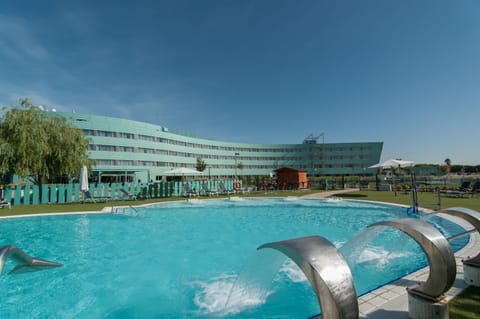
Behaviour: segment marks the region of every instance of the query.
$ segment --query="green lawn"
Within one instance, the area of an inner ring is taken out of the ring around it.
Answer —
[[[132,206],[163,201],[176,200],[171,198],[166,199],[146,200],[118,201],[113,201],[93,203],[89,202],[83,204],[79,203],[66,204],[38,205],[28,205],[14,206],[10,209],[4,207],[4,208],[0,210],[0,216],[4,216],[28,214],[38,214],[51,213],[72,212],[95,211],[101,211],[105,207],[119,206],[132,205]]]
[[[449,304],[449,309],[450,319],[476,319],[480,318],[480,287],[475,287],[471,286],[465,290],[458,296],[452,300]]]
[[[100,211],[105,207],[119,206],[132,205],[132,206],[153,203],[180,200],[184,200],[187,198],[181,197],[173,197],[169,198],[143,199],[138,200],[122,201],[112,201],[96,203],[90,203],[90,202],[82,204],[78,203],[67,204],[39,205],[26,205],[14,206],[10,209],[6,208],[0,209],[0,216],[6,216],[28,214],[39,214],[50,213],[71,212],[94,211]],[[234,196],[247,197],[245,196],[254,197],[274,197],[297,196],[301,196],[317,192],[319,191],[259,191],[257,192],[251,192],[247,194],[239,194]],[[224,198],[229,197],[226,195],[208,197],[202,196],[200,198],[206,199],[217,198]]]
[[[407,205],[411,205],[411,196],[402,192],[398,192],[380,191],[361,191],[338,195],[346,199],[369,200]],[[475,196],[458,197],[448,197],[442,194],[440,200],[441,208],[456,207],[464,207],[480,211],[480,194],[476,194]],[[438,199],[437,194],[428,192],[418,192],[418,198],[419,206],[435,210]]]

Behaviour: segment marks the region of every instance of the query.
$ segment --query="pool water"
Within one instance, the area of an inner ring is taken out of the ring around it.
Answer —
[[[425,266],[426,258],[416,243],[397,229],[380,227],[375,231],[365,231],[364,227],[379,221],[406,217],[406,209],[396,206],[340,200],[284,199],[233,199],[209,200],[169,203],[148,207],[120,210],[115,214],[85,214],[1,219],[0,224],[0,245],[13,244],[33,256],[62,263],[63,267],[13,275],[6,275],[16,264],[9,259],[0,280],[0,318],[106,318],[110,319],[143,318],[306,318],[319,313],[318,302],[312,288],[296,265],[277,251],[269,249],[257,251],[257,247],[264,243],[318,234],[338,246],[351,266],[358,296]],[[448,237],[464,231],[458,226],[439,218],[428,220]],[[465,244],[466,239],[453,242],[455,250]]]

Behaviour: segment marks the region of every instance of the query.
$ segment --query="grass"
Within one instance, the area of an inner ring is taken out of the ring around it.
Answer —
[[[480,316],[480,287],[475,287],[471,286],[466,289],[459,295],[451,301],[449,303],[449,309],[450,319],[478,319]]]
[[[10,209],[6,208],[0,209],[0,216],[6,216],[28,214],[36,214],[66,212],[99,211],[106,207],[118,206],[137,205],[186,199],[181,197],[176,197],[172,198],[161,198],[130,201],[112,201],[100,203],[87,203],[83,204],[77,203],[67,204],[14,206]],[[407,205],[411,205],[411,196],[402,192],[376,191],[359,191],[338,195],[346,199],[366,200]],[[480,211],[480,195],[461,197],[448,197],[441,195],[441,208],[454,207],[465,207]],[[319,192],[321,191],[309,190],[295,191],[263,191],[251,192],[247,194],[240,194],[234,196],[249,197],[274,197],[301,196]],[[435,193],[423,192],[418,193],[419,206],[432,209],[437,208],[437,196]],[[200,197],[203,198],[224,198],[228,195],[220,195],[211,197]]]
[[[104,203],[66,204],[17,206],[10,209],[6,208],[0,210],[0,216],[8,216],[26,214],[36,214],[66,212],[99,211],[106,207],[132,205],[137,205],[178,200],[183,198],[177,198],[150,199],[146,200],[126,201],[112,201]],[[480,288],[475,287],[471,287],[463,291],[463,292],[449,303],[450,313],[450,319],[478,319],[480,306]],[[411,204],[411,195],[400,192],[376,191],[360,191],[342,194],[340,196],[346,199],[351,199],[375,201],[407,205]],[[441,196],[441,208],[454,207],[464,207],[474,209],[480,212],[480,195],[458,198]],[[317,191],[261,191],[237,196],[254,197],[275,197],[300,196],[319,192]],[[419,206],[427,208],[436,208],[437,200],[437,194],[424,192],[426,193],[418,192]],[[228,197],[220,195],[211,198],[223,198]]]
[[[343,198],[348,199],[366,200],[407,205],[411,206],[411,196],[402,192],[396,192],[382,191],[360,191],[338,195]],[[442,195],[440,199],[441,204],[441,208],[456,207],[464,207],[480,211],[480,195],[474,195],[476,196],[456,197],[449,197]],[[437,194],[428,192],[418,192],[418,198],[419,206],[424,208],[435,209],[437,208]]]
[[[82,203],[59,204],[45,205],[26,205],[14,206],[10,209],[6,208],[0,209],[0,216],[11,216],[29,214],[61,213],[68,212],[100,211],[105,207],[139,205],[162,202],[184,200],[187,198],[181,197],[171,197],[167,198],[143,199],[126,201],[118,200],[113,201],[92,203],[90,202],[82,204]],[[247,194],[239,194],[234,196],[249,197],[274,197],[301,196],[317,192],[319,191],[260,191]],[[218,195],[220,196],[206,197],[199,197],[204,199],[213,198],[227,198],[227,195]]]
[[[0,212],[0,216],[11,216],[29,214],[61,213],[68,212],[101,211],[104,207],[138,205],[152,203],[162,201],[168,201],[177,200],[177,198],[164,198],[166,199],[125,201],[117,201],[99,202],[93,203],[89,202],[85,203],[55,204],[51,205],[28,205],[14,206],[10,209],[4,207]]]

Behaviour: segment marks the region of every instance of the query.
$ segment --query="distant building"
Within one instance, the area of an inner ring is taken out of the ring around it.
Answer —
[[[183,133],[179,133],[159,125],[111,117],[73,113],[50,112],[51,115],[63,116],[72,124],[81,129],[90,140],[88,148],[90,157],[96,161],[93,173],[95,179],[103,181],[160,181],[171,175],[169,172],[172,168],[179,167],[195,168],[197,158],[203,159],[207,165],[207,169],[200,176],[207,177],[266,176],[282,167],[288,167],[303,171],[310,175],[340,175],[367,174],[366,168],[379,162],[384,142],[344,143],[318,143],[317,138],[310,136],[301,144],[251,144],[202,139]]]

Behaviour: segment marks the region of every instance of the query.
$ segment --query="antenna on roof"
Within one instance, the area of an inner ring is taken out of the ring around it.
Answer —
[[[318,144],[318,140],[321,136],[322,138],[322,144],[324,144],[324,136],[325,134],[323,132],[316,136],[313,133],[308,136],[304,139],[303,144]]]

